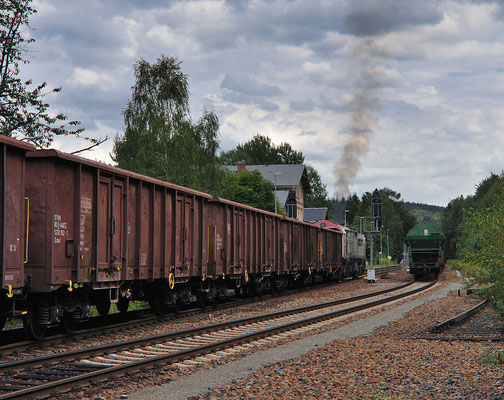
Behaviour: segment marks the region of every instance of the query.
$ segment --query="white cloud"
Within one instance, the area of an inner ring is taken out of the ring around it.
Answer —
[[[72,77],[67,82],[67,84],[81,86],[106,86],[110,83],[113,82],[113,78],[107,73],[103,73],[88,69],[83,68],[75,67]]]

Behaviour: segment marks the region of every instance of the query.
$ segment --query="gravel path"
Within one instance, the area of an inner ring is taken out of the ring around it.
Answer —
[[[137,400],[164,399],[188,399],[194,400],[227,399],[428,399],[504,399],[503,367],[482,363],[484,357],[504,349],[504,345],[500,343],[443,342],[413,339],[426,331],[430,326],[470,307],[477,301],[466,296],[457,296],[457,291],[460,287],[454,273],[450,271],[443,275],[445,284],[442,288],[398,306],[337,328],[273,348],[267,349],[211,369],[201,369],[162,386],[146,388],[137,392],[129,393],[129,398]]]

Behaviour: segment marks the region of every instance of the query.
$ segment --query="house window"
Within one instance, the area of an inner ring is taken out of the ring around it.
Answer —
[[[295,191],[289,191],[289,193],[286,202],[286,207],[285,205],[287,216],[291,218],[297,219],[297,204],[296,200]]]

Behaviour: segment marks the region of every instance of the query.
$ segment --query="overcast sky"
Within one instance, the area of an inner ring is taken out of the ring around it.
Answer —
[[[476,184],[492,172],[500,173],[504,166],[504,6],[503,1],[357,0],[229,0],[225,1],[39,0],[33,4],[38,11],[30,20],[36,42],[31,47],[30,64],[23,67],[23,75],[64,90],[48,99],[52,110],[81,121],[89,136],[98,137],[122,135],[122,113],[129,98],[133,79],[132,65],[141,57],[153,63],[161,55],[177,57],[183,62],[182,69],[189,77],[192,118],[197,121],[205,107],[219,116],[221,150],[228,150],[250,139],[257,133],[271,137],[274,143],[287,142],[305,155],[305,160],[320,172],[331,196],[338,190],[335,173],[346,146],[353,145],[351,164],[356,176],[349,178],[349,190],[358,194],[385,186],[400,192],[406,201],[443,205],[461,194],[472,194]],[[109,162],[112,145],[112,140],[84,156]],[[86,145],[65,140],[55,142],[55,147],[71,152]]]

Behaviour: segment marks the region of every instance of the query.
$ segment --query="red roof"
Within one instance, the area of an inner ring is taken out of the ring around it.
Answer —
[[[315,222],[314,225],[323,227],[327,229],[333,229],[343,233],[343,228],[339,225],[329,220],[322,220]]]

